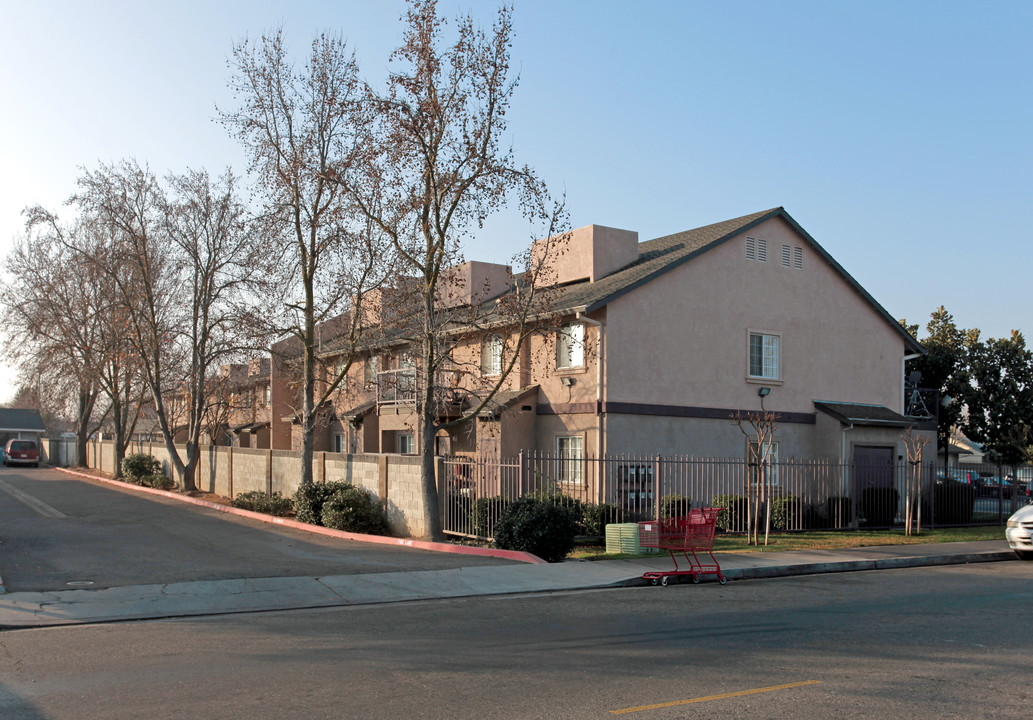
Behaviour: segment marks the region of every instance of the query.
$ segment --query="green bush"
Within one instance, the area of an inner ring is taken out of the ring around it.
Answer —
[[[323,503],[321,519],[323,526],[338,530],[358,533],[382,535],[389,534],[386,520],[376,499],[364,489],[349,485],[339,489]]]
[[[141,478],[162,474],[162,464],[151,455],[137,453],[125,456],[122,461],[122,471],[124,476],[129,480],[137,484],[141,484]]]
[[[256,490],[243,493],[233,498],[232,503],[234,507],[277,516],[287,516],[292,513],[294,504],[290,498],[284,498],[280,492],[268,493]]]
[[[847,527],[852,523],[853,519],[852,501],[850,497],[842,496],[834,496],[829,498],[825,501],[823,514],[824,522],[824,527],[833,528],[840,528]]]
[[[896,515],[899,499],[899,493],[895,488],[881,487],[870,487],[862,490],[859,507],[860,514],[864,519],[865,527],[892,527]]]
[[[969,484],[955,481],[951,481],[935,485],[933,501],[934,516],[930,519],[927,498],[923,501],[923,522],[931,521],[938,525],[968,524],[972,522],[975,499],[975,487]]]
[[[534,497],[527,496],[511,503],[501,515],[495,527],[495,543],[498,548],[529,552],[549,562],[559,562],[573,549],[575,538],[578,532],[578,520],[570,508]]]
[[[473,533],[480,537],[491,537],[493,529],[499,518],[512,501],[500,496],[478,498],[473,505],[472,516],[472,523]]]
[[[780,531],[803,529],[803,504],[797,496],[787,496],[774,497],[771,501],[771,528]]]
[[[322,525],[322,512],[324,503],[332,497],[337,491],[353,487],[350,483],[339,481],[326,483],[309,483],[301,485],[294,494],[294,504],[298,521],[316,525]]]
[[[727,532],[745,532],[748,514],[748,499],[743,496],[729,494],[714,496],[711,507],[720,508],[716,524],[716,529]]]
[[[138,478],[137,483],[144,486],[162,490],[171,490],[175,488],[176,484],[175,480],[166,476],[160,470],[156,473]]]
[[[686,517],[691,509],[691,498],[677,494],[669,494],[661,497],[661,518]]]
[[[624,509],[618,505],[606,503],[595,505],[584,505],[584,523],[583,534],[591,536],[604,536],[606,524],[624,522]]]

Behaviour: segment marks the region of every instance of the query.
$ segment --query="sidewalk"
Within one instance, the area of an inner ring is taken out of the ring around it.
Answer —
[[[655,558],[473,567],[449,570],[314,577],[244,579],[37,593],[25,592],[0,595],[0,629],[24,628],[102,622],[342,606],[490,595],[553,592],[644,585],[643,572],[674,569],[667,554]],[[1003,541],[872,547],[833,551],[801,551],[774,553],[720,553],[716,556],[728,581],[784,577],[812,574],[1012,560],[1014,556]],[[716,582],[716,576],[705,576],[700,582]],[[660,587],[647,592],[665,592]]]

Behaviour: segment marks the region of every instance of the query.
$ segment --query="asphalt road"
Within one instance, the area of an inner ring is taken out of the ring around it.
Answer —
[[[1033,563],[999,563],[707,584],[458,600],[0,632],[0,716],[6,720],[73,720],[81,717],[255,720],[369,718],[634,718],[645,720],[685,718],[826,720],[830,718],[1028,718],[1031,700],[1029,600],[1033,591]]]
[[[77,587],[100,588],[116,586],[241,578],[319,576],[443,569],[509,562],[500,559],[459,556],[327,538],[157,497],[120,490],[49,469],[1,467],[0,472],[0,573],[8,592],[62,590]]]

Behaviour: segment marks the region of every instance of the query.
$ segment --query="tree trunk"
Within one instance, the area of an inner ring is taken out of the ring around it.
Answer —
[[[421,454],[421,483],[423,491],[424,521],[425,537],[430,540],[440,542],[444,537],[440,514],[439,495],[435,472],[436,463],[434,443],[435,437],[433,406],[425,401],[421,414],[420,450]]]

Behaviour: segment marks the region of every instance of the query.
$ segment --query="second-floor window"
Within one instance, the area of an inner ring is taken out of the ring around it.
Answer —
[[[500,335],[493,334],[485,338],[482,345],[482,371],[484,375],[501,375],[502,367],[503,339]]]
[[[266,407],[271,406],[271,384],[263,387],[263,402]]]
[[[780,379],[780,337],[777,335],[751,332],[749,336],[749,376],[753,378],[770,379]]]
[[[584,366],[584,325],[580,323],[569,323],[561,328],[557,344],[557,368],[578,368]]]
[[[367,387],[374,385],[376,383],[380,369],[379,357],[375,355],[371,355],[366,360],[364,366],[364,381]]]

